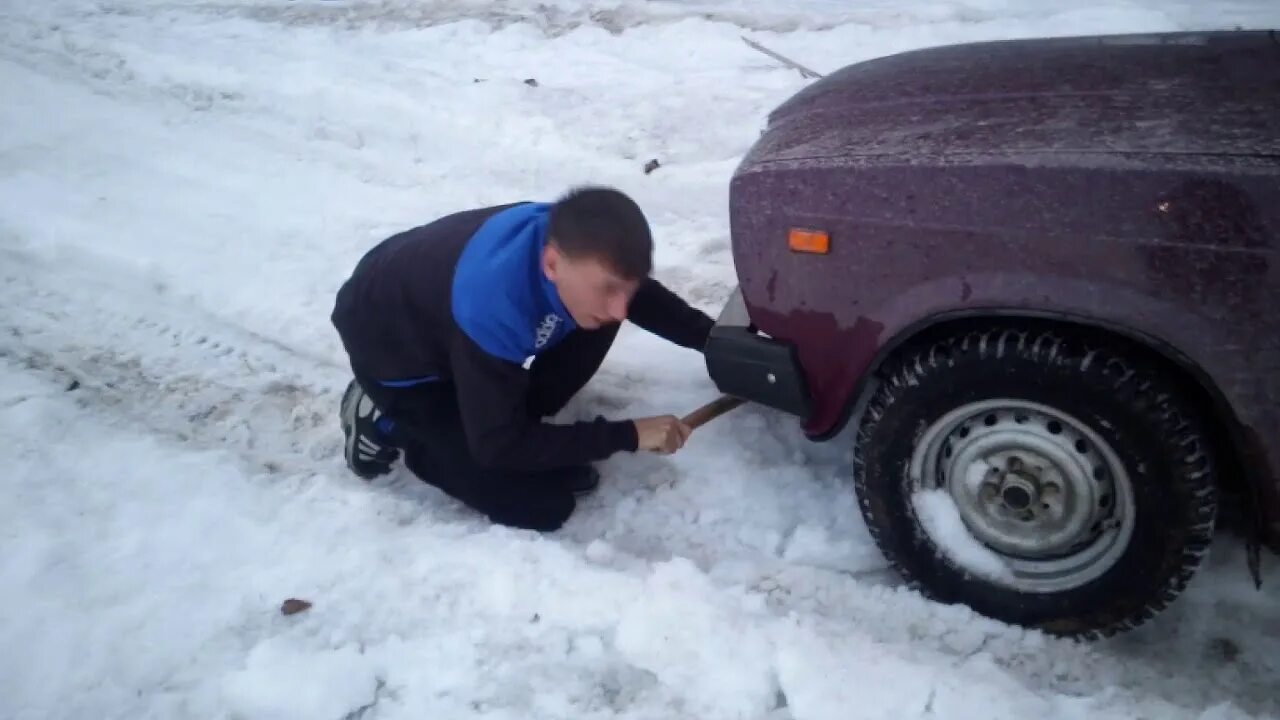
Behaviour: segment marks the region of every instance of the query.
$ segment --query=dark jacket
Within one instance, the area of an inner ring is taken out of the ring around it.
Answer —
[[[452,382],[456,387],[464,428],[474,456],[483,464],[533,470],[590,462],[638,446],[632,422],[600,420],[561,425],[538,422],[525,407],[528,359],[560,343],[576,327],[540,268],[540,254],[545,244],[549,204],[519,203],[460,212],[394,235],[368,251],[339,291],[332,318],[358,379],[394,387],[426,382]],[[686,303],[650,277],[643,282],[629,307],[628,320],[683,347],[701,350],[714,321]]]

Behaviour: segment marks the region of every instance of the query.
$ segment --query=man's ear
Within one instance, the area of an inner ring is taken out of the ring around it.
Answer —
[[[543,274],[554,283],[558,278],[562,258],[561,254],[552,242],[548,242],[544,247],[541,256],[541,262]]]

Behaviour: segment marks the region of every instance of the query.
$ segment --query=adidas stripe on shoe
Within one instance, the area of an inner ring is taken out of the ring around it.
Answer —
[[[344,456],[348,467],[358,476],[367,480],[389,473],[392,465],[399,457],[399,450],[390,444],[387,431],[391,420],[380,411],[355,380],[351,380],[343,396],[340,409],[340,420],[345,439]]]

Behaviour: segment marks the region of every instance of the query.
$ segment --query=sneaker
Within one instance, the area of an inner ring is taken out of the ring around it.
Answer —
[[[373,403],[356,381],[352,380],[344,393],[340,408],[340,420],[345,439],[344,454],[347,465],[358,476],[367,480],[389,473],[392,465],[399,457],[399,450],[390,445],[385,429],[390,420]]]

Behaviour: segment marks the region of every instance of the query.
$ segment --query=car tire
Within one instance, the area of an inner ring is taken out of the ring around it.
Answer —
[[[1000,327],[961,333],[897,353],[880,372],[881,381],[859,422],[854,455],[855,487],[864,519],[878,547],[909,585],[940,602],[964,604],[988,617],[1065,636],[1095,638],[1130,629],[1155,616],[1182,592],[1209,547],[1214,528],[1217,496],[1213,460],[1200,419],[1175,378],[1148,360],[1144,349],[1106,336]]]

